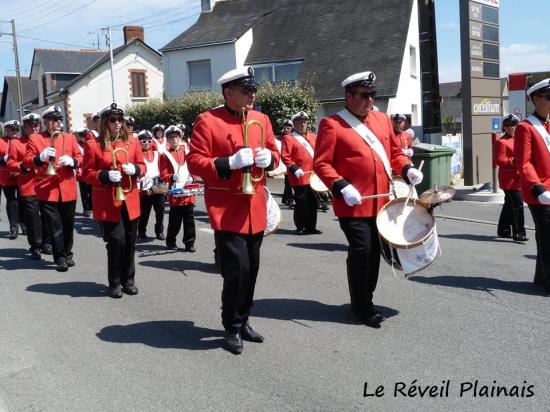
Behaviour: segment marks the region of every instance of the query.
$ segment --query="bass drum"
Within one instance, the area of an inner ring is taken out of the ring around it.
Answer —
[[[274,232],[278,227],[281,221],[281,212],[279,207],[277,203],[273,198],[269,190],[264,185],[265,194],[266,198],[267,214],[267,225],[264,231],[264,237],[268,236]]]
[[[310,177],[310,186],[314,193],[316,199],[320,206],[329,206],[332,202],[332,193],[315,173],[312,173]]]
[[[382,256],[391,266],[403,271],[405,275],[418,271],[429,265],[435,258],[439,247],[439,243],[434,218],[428,206],[415,199],[410,199],[406,207],[405,204],[406,198],[399,198],[391,201],[382,207],[377,216],[376,222],[382,246]]]
[[[392,194],[395,193],[395,196],[390,196],[390,200],[397,198],[407,197],[409,195],[410,187],[402,177],[398,176],[393,176],[392,179],[392,191],[391,189]],[[416,188],[413,188],[413,193],[412,191],[411,199],[418,199]]]

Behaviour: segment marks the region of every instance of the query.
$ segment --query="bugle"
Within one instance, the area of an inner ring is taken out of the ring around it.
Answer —
[[[261,181],[264,177],[264,170],[262,169],[259,176],[252,176],[252,166],[248,166],[243,168],[242,188],[241,191],[242,194],[256,194],[253,184],[253,182],[257,182]],[[248,135],[250,127],[255,125],[260,127],[261,135],[261,147],[265,149],[266,141],[266,135],[265,128],[264,124],[257,120],[251,120],[244,123],[243,140],[243,146],[248,148]]]
[[[115,182],[115,193],[114,202],[121,202],[126,200],[125,193],[131,192],[132,186],[131,177],[128,178],[130,183],[127,189],[122,188],[121,182]],[[117,153],[122,152],[125,156],[125,160],[124,164],[127,164],[129,159],[128,152],[123,148],[119,147],[111,151],[112,161],[113,170],[118,170],[117,161]]]
[[[49,176],[54,176],[57,174],[55,166],[55,162],[56,158],[55,156],[50,156],[47,168],[45,174]],[[55,147],[55,140],[60,136],[58,135],[62,135],[64,139],[64,134],[60,131],[56,131],[51,134],[50,141],[50,147],[53,148]],[[63,141],[62,147],[64,147],[64,140]]]

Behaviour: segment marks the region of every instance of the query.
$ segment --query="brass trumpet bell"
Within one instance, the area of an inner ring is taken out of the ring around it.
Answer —
[[[47,167],[45,174],[48,176],[54,176],[58,173],[56,173],[55,165],[55,161],[50,160]]]

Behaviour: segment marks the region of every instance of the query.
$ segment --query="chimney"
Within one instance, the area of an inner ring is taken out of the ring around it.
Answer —
[[[210,12],[212,11],[214,7],[216,2],[220,0],[201,0],[201,10],[203,13]]]
[[[130,42],[134,39],[140,39],[143,43],[144,41],[144,30],[142,26],[124,26],[123,28],[124,40],[124,44],[128,44]]]

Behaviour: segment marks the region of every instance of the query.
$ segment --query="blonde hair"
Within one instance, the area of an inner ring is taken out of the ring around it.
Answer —
[[[108,124],[109,120],[109,115],[108,115],[101,118],[100,129],[100,136],[99,140],[102,148],[103,149],[107,148],[111,140],[111,136],[109,130]],[[129,133],[125,124],[124,119],[121,124],[121,129],[118,136],[127,146],[129,141]]]

